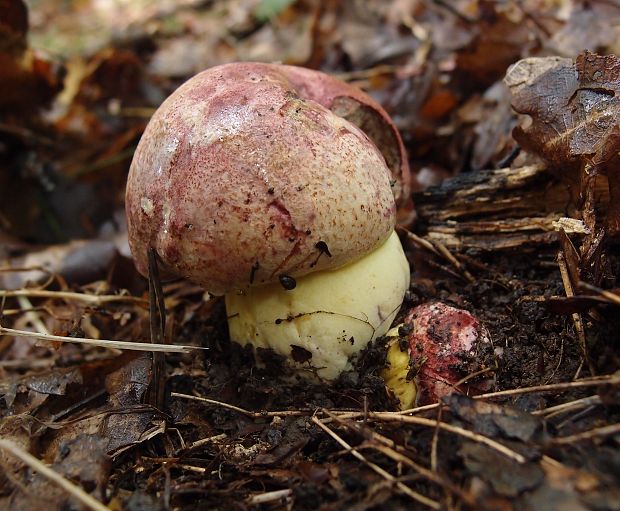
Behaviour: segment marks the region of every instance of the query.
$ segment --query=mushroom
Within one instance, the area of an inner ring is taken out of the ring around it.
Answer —
[[[393,339],[388,344],[386,361],[387,365],[383,372],[386,385],[399,400],[401,409],[408,409],[414,406],[435,403],[441,398],[457,391],[473,395],[490,391],[495,385],[496,358],[502,353],[494,348],[488,331],[470,312],[449,306],[440,302],[431,302],[414,307],[405,315],[403,323],[386,334]]]
[[[333,379],[350,366],[354,354],[388,330],[409,284],[409,265],[394,230],[397,204],[408,212],[409,171],[400,139],[387,114],[364,93],[322,73],[289,66],[253,63],[233,63],[209,69],[190,79],[165,100],[152,117],[137,148],[128,176],[126,204],[130,247],[140,273],[148,272],[147,251],[154,248],[160,260],[164,275],[184,277],[200,285],[214,295],[225,295],[231,340],[270,349],[286,357],[290,364],[323,378]],[[369,135],[337,112],[370,127]],[[370,138],[387,141],[382,153]]]

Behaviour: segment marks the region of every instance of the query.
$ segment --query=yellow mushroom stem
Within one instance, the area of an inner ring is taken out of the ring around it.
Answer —
[[[386,366],[382,373],[386,386],[400,401],[400,409],[404,410],[412,408],[416,405],[417,393],[417,387],[415,379],[415,374],[411,374],[411,360],[408,345],[402,349],[398,333],[395,333],[394,338],[388,342],[386,360]],[[398,331],[397,327],[391,330]],[[390,331],[387,335],[391,338]]]
[[[243,345],[250,344],[256,347],[268,348],[286,357],[292,367],[313,369],[320,378],[334,379],[343,371],[350,369],[353,359],[368,343],[387,332],[401,304],[410,281],[409,266],[397,234],[393,232],[386,242],[364,257],[337,269],[321,271],[298,278],[294,289],[286,290],[278,283],[250,288],[242,294],[226,294],[226,305],[231,339]]]

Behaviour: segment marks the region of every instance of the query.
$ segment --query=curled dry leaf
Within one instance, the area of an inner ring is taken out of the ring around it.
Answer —
[[[605,227],[611,235],[620,233],[620,176],[618,172],[620,141],[620,59],[614,55],[602,56],[586,51],[578,56],[574,63],[571,59],[554,57],[523,59],[512,66],[507,73],[505,81],[512,93],[512,106],[517,112],[531,116],[531,124],[516,127],[512,135],[526,150],[539,156],[549,164],[551,170],[580,190],[579,202],[583,203],[583,219],[593,231],[596,223],[594,205],[602,202],[606,213]],[[607,179],[608,197],[597,191],[601,184]]]

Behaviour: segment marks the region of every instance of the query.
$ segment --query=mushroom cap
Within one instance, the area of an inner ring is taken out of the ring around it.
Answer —
[[[412,211],[413,207],[411,196],[412,178],[404,145],[397,127],[382,106],[360,89],[325,73],[297,66],[280,66],[281,70],[292,83],[300,96],[317,102],[339,116],[356,125],[371,139],[383,155],[392,174],[392,189],[398,209]]]
[[[288,76],[291,66],[253,63],[235,63],[211,68],[190,79],[165,100],[152,117],[135,152],[128,177],[126,203],[130,247],[140,273],[148,273],[147,252],[150,246],[157,252],[165,273],[188,278],[214,294],[222,294],[260,284],[277,281],[280,276],[298,277],[314,271],[335,268],[364,256],[387,239],[395,224],[395,202],[390,183],[392,175],[380,151],[361,130],[306,95],[308,84],[299,88]],[[313,72],[323,80],[324,74]]]

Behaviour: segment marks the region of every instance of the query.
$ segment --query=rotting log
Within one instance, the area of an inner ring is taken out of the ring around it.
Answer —
[[[481,249],[487,251],[520,248],[527,248],[554,243],[557,239],[556,231],[560,225],[569,233],[584,234],[583,227],[570,186],[549,174],[541,163],[519,167],[495,169],[460,174],[422,192],[418,192],[414,196],[418,218],[417,231],[431,241],[437,241],[454,250]]]

